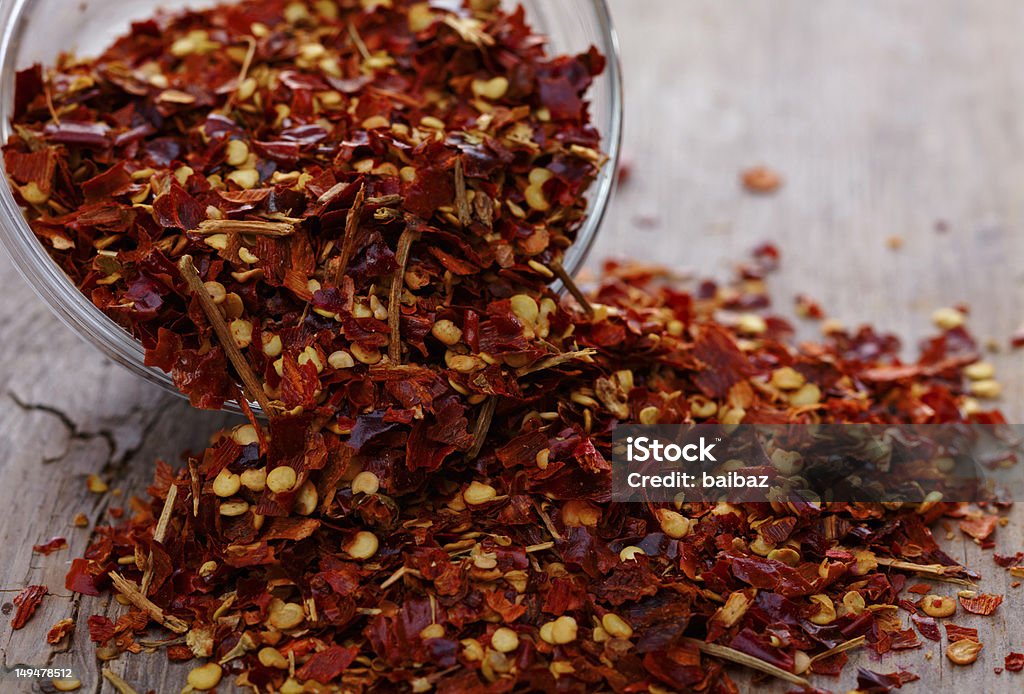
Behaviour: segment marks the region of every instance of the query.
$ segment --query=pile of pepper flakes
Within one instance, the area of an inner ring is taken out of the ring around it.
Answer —
[[[208,450],[179,472],[160,465],[149,504],[138,502],[134,518],[120,526],[99,528],[94,543],[68,576],[69,589],[96,594],[113,583],[137,608],[117,621],[91,616],[90,632],[103,651],[136,648],[151,619],[182,635],[165,647],[171,659],[211,658],[190,682],[196,687],[211,672],[260,691],[616,692],[737,691],[724,663],[738,663],[801,687],[841,672],[852,648],[868,648],[879,654],[940,640],[944,622],[952,662],[973,662],[981,648],[976,631],[948,621],[958,611],[991,615],[1002,597],[963,593],[958,603],[908,576],[963,583],[978,577],[939,549],[928,527],[942,517],[965,518],[958,504],[610,504],[611,429],[619,422],[996,422],[965,394],[963,370],[977,361],[977,350],[961,326],[926,342],[918,362],[902,364],[897,339],[870,331],[832,332],[823,343],[794,346],[788,323],[750,310],[768,306],[760,277],[778,258],[766,246],[732,286],[703,283],[689,291],[651,269],[615,265],[584,306],[565,298],[542,323],[538,303],[510,316],[524,336],[546,331],[548,341],[581,356],[521,372],[519,396],[501,395],[486,430],[460,429],[464,447],[482,435],[478,455],[455,451],[433,475],[416,466],[417,430],[377,413],[364,414],[351,433],[339,436],[303,417],[274,417],[265,432],[246,424],[220,434]],[[909,672],[885,675],[863,669],[857,675],[862,690],[883,691],[917,678]],[[972,532],[987,538],[995,526],[973,516]]]
[[[86,555],[72,563],[66,587],[87,595],[115,589],[133,607],[116,621],[96,614],[87,620],[102,659],[159,647],[173,660],[208,659],[188,674],[188,687],[202,692],[230,682],[259,692],[735,691],[726,663],[739,664],[804,688],[810,675],[839,675],[851,649],[868,648],[880,654],[941,639],[938,620],[957,612],[957,602],[924,592],[907,575],[921,574],[950,583],[977,577],[939,550],[928,527],[944,515],[987,543],[996,520],[953,504],[614,504],[610,502],[611,433],[617,423],[1001,423],[967,389],[994,394],[975,344],[954,316],[922,349],[918,363],[902,364],[898,340],[867,329],[830,332],[822,343],[795,344],[790,324],[760,312],[769,306],[762,279],[775,266],[779,253],[768,245],[740,268],[739,279],[690,287],[645,267],[612,266],[597,289],[585,296],[570,281],[560,264],[586,211],[583,194],[604,163],[584,96],[605,60],[595,51],[577,57],[549,57],[520,12],[506,14],[492,0],[470,0],[458,11],[398,0],[247,3],[134,24],[132,33],[91,62],[66,58],[56,68],[18,74],[15,134],[3,149],[7,171],[37,235],[87,296],[146,345],[148,363],[168,371],[196,406],[215,408],[235,399],[251,421],[221,434],[179,471],[158,464],[150,502],[135,501],[130,519],[98,529]],[[964,665],[979,655],[978,633],[945,621],[950,659]],[[859,687],[873,692],[898,687],[915,676],[858,672]],[[969,613],[992,614],[1002,598],[960,596],[960,607]],[[573,298],[558,296],[547,283],[560,277]],[[154,622],[173,634],[155,641],[147,632]]]

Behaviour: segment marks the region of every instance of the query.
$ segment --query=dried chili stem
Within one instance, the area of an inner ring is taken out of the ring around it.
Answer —
[[[531,502],[549,533],[557,541],[563,540],[563,538],[554,526],[550,518],[536,499]]]
[[[404,201],[404,197],[399,194],[390,194],[374,197],[370,197],[365,200],[366,204],[383,207],[399,204]]]
[[[528,546],[523,550],[527,553],[531,553],[543,551],[554,548],[556,544],[552,541],[545,542]]]
[[[696,639],[685,637],[684,641],[698,649],[702,653],[754,669],[791,683],[805,687],[809,686],[809,681],[804,678],[782,669],[765,661],[734,649],[717,644],[709,643]]]
[[[55,107],[52,94],[49,83],[48,82],[44,89],[47,108],[55,124],[59,126],[61,122],[59,115]]]
[[[336,287],[344,275],[355,248],[355,243],[365,198],[365,182],[357,192],[351,208],[347,214],[339,260],[334,271],[333,283]]]
[[[497,397],[491,396],[484,401],[476,423],[474,434],[474,441],[471,447],[466,453],[468,460],[474,460],[479,454],[485,442],[497,404]]]
[[[467,191],[463,159],[460,155],[456,160],[455,169],[455,196],[456,208],[459,222],[462,227],[467,227],[471,224],[472,220]]]
[[[365,43],[359,34],[353,23],[349,21],[348,26],[348,32],[353,43],[364,60],[370,60],[372,57]]]
[[[388,312],[388,322],[390,338],[389,343],[389,359],[394,364],[401,364],[400,322],[401,316],[401,297],[404,286],[404,278],[412,244],[418,234],[407,227],[400,236],[396,253],[396,260],[398,266],[393,275],[389,293]]]
[[[588,300],[585,294],[575,282],[571,276],[565,269],[559,260],[554,260],[548,265],[570,293],[584,309],[589,316],[594,316],[594,309]]]
[[[256,53],[257,43],[253,36],[245,37],[245,41],[247,42],[249,47],[241,68],[237,81],[237,86],[231,93],[224,107],[224,112],[228,113],[234,104],[238,91],[247,78],[250,69]]]
[[[109,669],[105,667],[102,671],[102,675],[119,694],[138,694],[138,692],[122,678]]]
[[[138,643],[145,648],[157,648],[168,647],[178,645],[183,645],[187,643],[187,639],[183,635],[169,639],[163,640],[139,639]]]
[[[937,577],[941,580],[951,580],[955,581],[962,580],[949,575],[966,571],[964,567],[958,565],[946,566],[939,564],[919,564],[891,558],[881,557],[876,557],[875,560],[880,566],[885,566],[896,569],[910,571]]]
[[[398,569],[387,579],[381,584],[380,589],[384,590],[403,578],[406,575],[421,576],[421,573],[417,570],[408,568],[405,564]]]
[[[217,336],[225,353],[233,365],[241,380],[247,397],[254,399],[260,406],[266,416],[271,416],[272,412],[271,402],[264,392],[262,385],[236,343],[222,314],[209,295],[189,255],[183,255],[179,262],[179,271],[189,287],[190,292],[197,298]]]
[[[295,231],[295,225],[287,222],[273,222],[254,220],[205,220],[193,233],[206,234],[247,234],[272,237],[284,237],[292,235]]]
[[[568,362],[578,360],[584,360],[598,353],[595,349],[589,348],[582,350],[562,353],[543,358],[532,365],[520,368],[516,372],[517,376],[522,377],[543,370],[555,367]]]
[[[153,542],[162,543],[166,535],[167,528],[172,514],[177,495],[177,485],[172,483],[169,488],[163,508],[154,531]],[[154,569],[154,558],[152,548],[148,556],[145,571],[143,575],[140,588],[143,595],[148,595],[150,585],[153,577]]]
[[[142,594],[135,583],[126,579],[117,572],[111,572],[110,575],[115,589],[124,596],[132,605],[145,612],[155,621],[175,633],[186,633],[189,629],[189,625],[182,620],[172,615],[168,615],[159,607]]]
[[[810,662],[812,664],[817,661],[825,659],[840,653],[858,648],[862,646],[866,643],[866,636],[862,635],[853,639],[849,640],[823,652],[811,657]]]
[[[341,182],[334,185],[320,196],[317,200],[317,204],[320,206],[326,206],[332,203],[348,188],[349,184],[344,182]]]
[[[193,502],[193,516],[198,518],[200,495],[200,487],[196,462],[194,458],[189,458],[188,467],[190,478],[190,484]]]

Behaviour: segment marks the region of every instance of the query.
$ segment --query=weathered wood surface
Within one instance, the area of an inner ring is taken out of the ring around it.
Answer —
[[[820,298],[831,315],[852,324],[865,320],[911,338],[925,333],[932,308],[964,301],[973,305],[971,324],[979,334],[1003,340],[1024,318],[1024,120],[1024,5],[1014,0],[914,2],[910,0],[747,0],[611,0],[623,42],[629,104],[626,149],[633,175],[616,200],[593,257],[624,255],[723,276],[740,253],[767,239],[784,250],[784,270],[770,280],[785,313],[796,291]],[[71,527],[71,518],[82,510],[94,520],[132,493],[143,493],[156,457],[176,461],[185,448],[198,449],[226,417],[196,412],[110,363],[58,323],[3,257],[0,266],[0,471],[0,556],[2,691],[34,691],[7,673],[18,664],[72,666],[85,682],[82,692],[114,691],[100,682],[84,619],[95,612],[118,614],[123,608],[106,598],[75,600],[62,587],[68,562],[83,550],[90,531]],[[958,670],[935,644],[879,663],[857,660],[881,672],[903,665],[923,676],[909,691],[1020,691],[1024,675],[992,674],[1008,649],[1024,650],[1020,594],[986,554],[955,533],[945,545],[983,573],[985,591],[1010,593],[996,618],[957,621],[980,627],[986,647],[977,666]],[[109,665],[141,691],[175,692],[183,685],[183,673],[160,654],[121,659]],[[761,162],[782,171],[787,183],[777,196],[746,195],[736,183],[739,169]],[[1015,418],[1024,413],[1022,355],[1007,352],[993,357],[1006,388],[1005,408]],[[15,592],[34,582],[52,590],[27,628],[11,633],[8,615]],[[49,625],[69,615],[79,622],[70,647],[53,653],[43,640]],[[1000,552],[1021,549],[1023,514],[1014,511],[1015,522],[997,532]],[[124,494],[96,496],[85,491],[85,477],[99,472]],[[47,557],[31,554],[31,544],[66,535],[72,547]],[[852,667],[837,681],[818,679],[818,685],[843,692],[855,685]],[[891,235],[905,239],[899,252],[886,247]]]

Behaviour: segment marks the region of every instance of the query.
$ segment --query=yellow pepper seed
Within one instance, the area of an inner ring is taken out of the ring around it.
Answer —
[[[295,485],[297,481],[297,476],[295,470],[289,466],[285,465],[272,469],[267,476],[267,486],[273,493],[280,493],[290,491]]]
[[[207,691],[216,687],[220,682],[223,674],[222,667],[216,663],[211,662],[190,671],[187,677],[188,684],[194,689],[201,691]]]

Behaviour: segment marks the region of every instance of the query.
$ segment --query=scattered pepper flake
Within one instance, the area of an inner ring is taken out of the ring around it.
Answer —
[[[44,543],[33,545],[33,551],[44,555],[48,555],[68,547],[68,542],[66,538],[57,536],[52,538]]]
[[[14,598],[13,602],[16,607],[15,615],[11,622],[12,629],[17,630],[23,628],[30,619],[41,602],[43,598],[48,592],[48,587],[40,585],[30,585],[25,588]]]
[[[773,170],[765,166],[755,166],[743,171],[741,175],[741,181],[745,189],[751,193],[762,194],[770,194],[775,192],[782,186],[782,178],[780,174]]]

